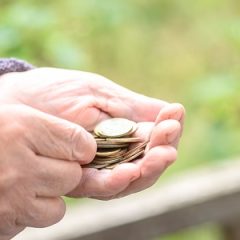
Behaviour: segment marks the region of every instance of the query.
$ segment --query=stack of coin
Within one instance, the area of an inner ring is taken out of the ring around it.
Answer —
[[[119,118],[114,118],[103,121],[96,126],[93,134],[97,143],[97,152],[95,157],[93,161],[89,164],[85,165],[85,167],[100,169],[106,168],[111,169],[121,163],[132,161],[143,154],[146,146],[147,142],[143,142],[140,138],[131,136],[137,129],[137,124],[134,122],[127,119]]]

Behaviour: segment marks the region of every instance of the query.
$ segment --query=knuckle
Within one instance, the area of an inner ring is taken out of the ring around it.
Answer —
[[[61,220],[64,216],[66,211],[66,206],[62,198],[58,198],[55,200],[54,209],[52,207],[52,211],[49,211],[49,215],[48,213],[46,220],[45,217],[44,215],[43,224],[44,224],[43,227],[48,226],[55,224]]]
[[[64,217],[66,210],[66,206],[62,198],[57,198],[55,199],[54,208],[51,208],[51,212],[50,210],[47,216],[45,220],[45,216],[43,216],[43,227],[52,225],[58,222]]]
[[[42,228],[50,226],[60,221],[64,216],[66,209],[66,207],[64,201],[60,198],[53,198],[55,199],[51,199],[51,204],[45,203],[44,206],[40,206],[37,204],[32,203],[31,209],[30,207],[29,209],[27,218],[29,222],[25,224],[28,226],[37,227]]]

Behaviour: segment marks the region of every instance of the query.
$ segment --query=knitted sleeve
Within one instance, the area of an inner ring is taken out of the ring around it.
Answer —
[[[13,72],[22,72],[30,70],[34,68],[34,66],[30,64],[25,61],[13,58],[0,58],[0,76],[6,73]]]

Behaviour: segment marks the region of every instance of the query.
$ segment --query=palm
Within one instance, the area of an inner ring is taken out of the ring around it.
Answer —
[[[184,112],[183,108],[179,105],[171,105],[159,100],[146,97],[130,91],[104,78],[93,74],[76,71],[71,71],[55,69],[37,69],[26,73],[18,74],[17,81],[15,77],[11,78],[15,86],[15,91],[9,94],[13,100],[28,105],[46,112],[79,124],[88,130],[92,130],[97,123],[102,120],[111,117],[124,117],[139,122],[139,127],[136,135],[142,138],[150,138],[146,153],[143,158],[131,163],[121,164],[113,170],[97,170],[87,168],[83,169],[83,176],[82,181],[77,189],[70,193],[71,196],[89,196],[104,199],[124,195],[144,189],[154,183],[161,173],[176,157],[176,149],[170,146],[176,146],[180,136]]]

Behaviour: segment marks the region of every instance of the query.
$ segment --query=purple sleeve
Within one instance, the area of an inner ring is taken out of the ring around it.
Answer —
[[[17,59],[13,58],[0,58],[0,76],[6,73],[13,72],[22,72],[30,70],[34,68],[32,65],[22,60]]]

